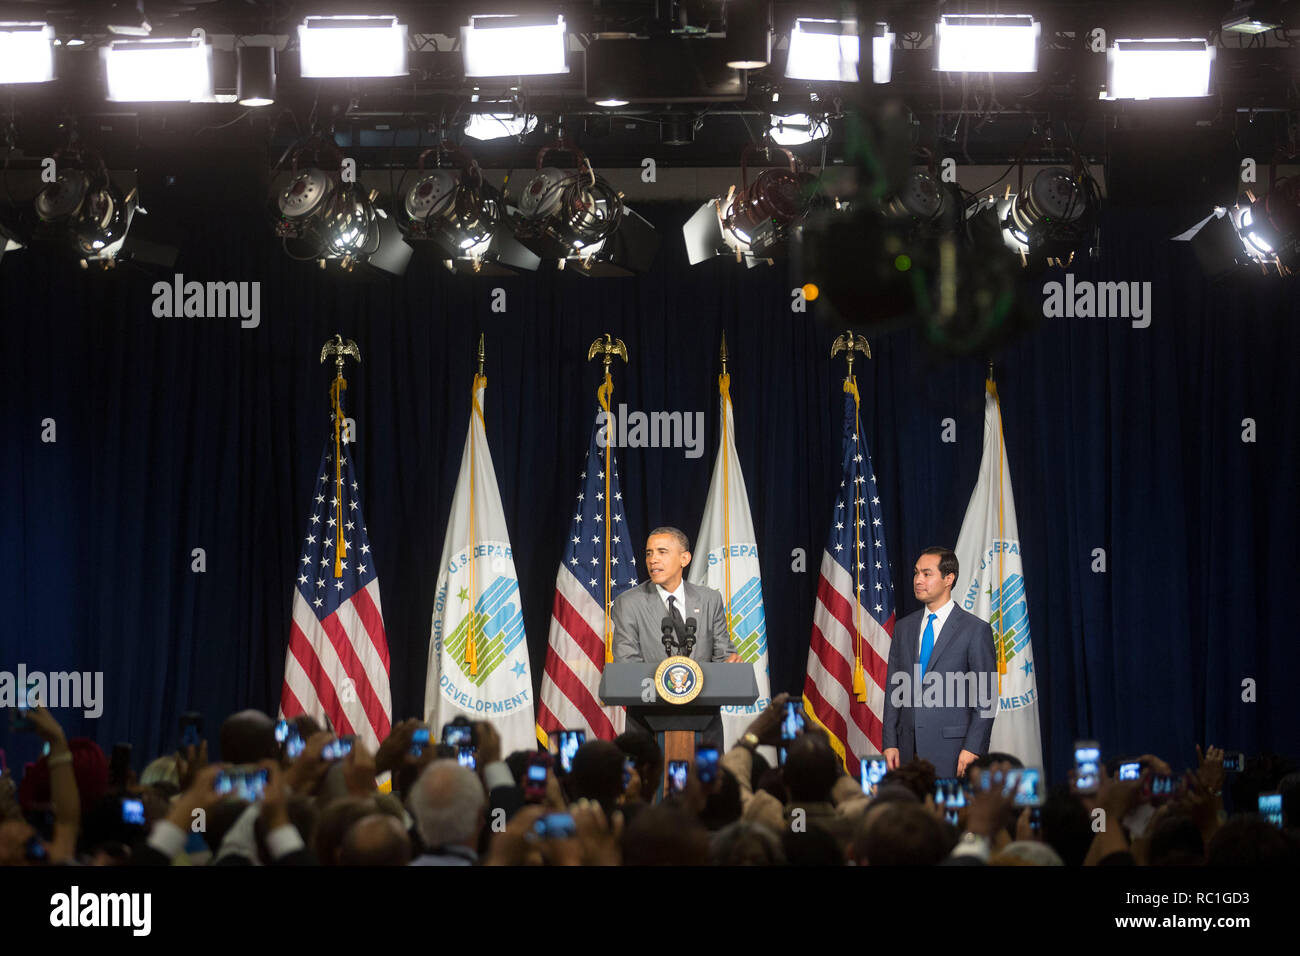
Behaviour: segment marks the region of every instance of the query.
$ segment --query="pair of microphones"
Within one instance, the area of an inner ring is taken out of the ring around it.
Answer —
[[[678,641],[674,624],[671,616],[665,616],[661,622],[662,639],[666,655],[674,656],[673,647],[677,646],[686,656],[691,656],[696,642],[697,620],[693,617],[687,618],[684,623],[685,635],[684,644]]]

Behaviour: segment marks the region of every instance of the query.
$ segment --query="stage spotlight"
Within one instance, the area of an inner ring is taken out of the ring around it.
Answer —
[[[517,240],[543,259],[554,259],[562,270],[570,261],[578,266],[580,275],[624,275],[648,271],[657,250],[659,238],[649,223],[624,205],[621,194],[595,172],[584,153],[558,144],[540,151],[537,170],[520,193],[517,208],[508,209],[510,225]],[[577,168],[571,171],[543,165],[547,154],[570,151],[577,158]]]
[[[536,128],[538,121],[536,115],[528,116],[518,115],[512,112],[495,112],[493,113],[473,113],[467,120],[463,131],[466,136],[482,141],[514,136],[521,136],[531,132]]]
[[[1223,19],[1221,25],[1223,31],[1249,35],[1264,33],[1280,28],[1285,24],[1281,5],[1274,0],[1236,0],[1230,11]]]
[[[1201,262],[1210,276],[1217,277],[1239,264],[1251,263],[1273,269],[1283,276],[1290,276],[1300,258],[1300,176],[1278,179],[1264,197],[1258,200],[1253,192],[1245,194],[1245,201],[1229,209],[1218,207],[1212,215],[1175,239],[1191,239]],[[1221,223],[1212,220],[1230,221],[1237,241],[1229,245],[1231,256],[1222,255],[1223,240],[1215,234],[1227,235]],[[1217,263],[1211,260],[1217,255]]]
[[[54,79],[53,47],[54,43],[54,29],[45,22],[0,22],[0,84],[35,83],[49,82]]]
[[[990,209],[996,218],[1004,246],[1020,257],[1022,265],[1029,265],[1031,258],[1037,263],[1071,265],[1077,252],[1094,250],[1100,191],[1084,166],[1072,171],[1063,167],[1050,167],[1039,171],[1028,186],[1013,194],[1009,187],[1001,199],[991,197],[976,200],[967,214],[968,221]]]
[[[107,99],[116,102],[179,102],[212,101],[214,94],[212,48],[198,36],[180,39],[150,39],[114,42],[101,49],[107,85]]]
[[[517,242],[505,226],[505,207],[498,192],[486,183],[477,164],[467,152],[459,148],[443,146],[430,149],[421,154],[416,182],[401,195],[402,217],[397,221],[409,244],[416,246],[428,242],[436,249],[439,260],[451,271],[481,272],[485,263],[496,263],[520,270],[536,270],[541,260]],[[456,162],[458,168],[424,168],[425,158],[431,154]]]
[[[789,168],[772,167],[763,169],[750,184],[748,177],[748,159],[756,148],[751,145],[742,153],[740,190],[732,187],[726,198],[709,200],[682,226],[690,263],[694,265],[719,255],[733,254],[738,263],[744,261],[749,268],[785,256],[789,239],[810,210],[812,187],[815,179],[789,149],[780,148],[790,162]]]
[[[982,16],[942,15],[935,28],[936,70],[943,72],[997,73],[1014,72],[1035,72],[1037,68],[1037,48],[1041,26],[1031,15],[998,15]]]
[[[936,229],[950,229],[957,220],[956,212],[961,208],[961,194],[955,183],[945,185],[932,168],[911,170],[901,187],[881,205],[886,216],[895,221],[908,220],[919,234],[931,234]]]
[[[124,196],[112,181],[100,157],[87,151],[70,150],[55,155],[58,173],[55,181],[44,186],[34,200],[36,220],[33,242],[51,245],[76,259],[84,269],[93,264],[105,268],[113,268],[138,208],[136,189],[132,189]]]
[[[298,28],[300,60],[300,75],[305,78],[343,78],[398,77],[407,75],[407,26],[392,16],[308,16]]]
[[[1099,97],[1104,100],[1203,97],[1211,94],[1211,74],[1215,53],[1215,47],[1202,39],[1118,39],[1107,52],[1107,88]]]
[[[8,229],[3,222],[0,222],[0,262],[7,253],[24,249],[26,245],[19,236]]]
[[[562,74],[570,72],[566,62],[567,40],[564,16],[534,16],[488,15],[471,17],[469,26],[460,28],[465,77],[484,77]]]
[[[778,146],[800,146],[817,140],[826,138],[829,134],[829,119],[824,116],[811,116],[806,114],[774,115],[769,116],[770,124],[767,136]]]
[[[858,78],[859,42],[857,22],[852,20],[797,18],[791,31],[785,74],[787,78],[815,81],[857,82]]]
[[[334,145],[313,137],[293,151],[293,170],[289,183],[275,195],[275,234],[281,237],[286,254],[300,261],[316,261],[323,270],[329,261],[337,261],[344,272],[351,272],[357,264],[364,264],[383,272],[396,275],[403,274],[412,251],[402,240],[401,232],[384,211],[376,206],[377,193],[356,182],[344,181],[338,169],[324,169],[318,164],[299,170],[297,163],[300,156],[310,153],[312,159],[319,161],[327,154],[332,166],[343,158]]]
[[[761,69],[769,64],[771,57],[772,35],[772,0],[729,0],[724,6],[724,21],[726,36],[726,64],[735,69]]]
[[[271,105],[275,102],[276,90],[275,50],[271,47],[238,46],[237,51],[237,98],[240,105],[251,107],[262,107]]]

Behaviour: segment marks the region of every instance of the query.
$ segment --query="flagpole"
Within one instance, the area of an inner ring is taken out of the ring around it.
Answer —
[[[613,417],[611,411],[613,384],[611,366],[614,356],[620,356],[626,364],[628,360],[626,345],[621,339],[614,339],[606,332],[603,337],[595,340],[589,348],[588,361],[601,354],[604,367],[604,379],[597,392],[598,401],[606,414],[606,429],[604,479],[605,528],[604,593],[604,626],[605,664],[613,661],[612,645],[613,641],[611,610],[612,579],[610,558],[611,540],[610,518],[611,510],[610,493],[612,478]]]
[[[995,638],[997,652],[999,697],[1002,690],[1002,679],[1006,672],[1006,663],[1003,624],[1003,609],[1004,581],[1003,570],[1004,552],[1001,546],[1004,536],[1003,464],[1004,460],[1003,437],[999,398],[993,374],[993,361],[988,362],[988,378],[986,382],[986,390],[993,398],[995,407],[998,449],[998,488],[997,492],[998,512],[998,532],[996,544],[998,572],[998,623]]]
[[[720,357],[722,370],[719,379],[720,398],[722,403],[722,451],[724,476],[723,489],[724,506],[723,511],[723,543],[724,583],[727,608],[726,614],[728,637],[732,637],[733,608],[730,569],[730,546],[729,523],[730,512],[729,495],[729,430],[728,426],[730,403],[729,387],[728,356],[725,329],[722,334]]]
[[[861,593],[860,573],[861,567],[861,495],[854,491],[854,599],[853,604],[855,636],[854,641],[855,661],[852,682],[853,695],[860,702],[866,702],[867,698],[864,669],[862,663]],[[841,351],[846,351],[847,370],[843,385],[844,391],[853,395],[855,418],[855,449],[861,441],[860,408],[860,396],[852,370],[854,359],[854,351],[861,351],[867,358],[871,358],[869,343],[863,336],[848,331],[836,339],[832,345],[831,354],[832,358]]]
[[[343,340],[340,334],[336,333],[333,340],[326,342],[322,347],[320,358],[322,365],[329,356],[334,355],[336,376],[330,387],[330,396],[335,428],[335,485],[336,529],[337,533],[334,578],[342,578],[342,566],[346,545],[344,535],[342,477],[341,473],[343,432],[342,392],[348,387],[343,374],[346,357],[354,358],[359,364],[361,360],[359,349],[353,340]]]
[[[470,464],[469,497],[469,530],[468,543],[469,597],[468,628],[465,655],[465,662],[470,666],[470,676],[477,676],[476,616],[475,611],[476,602],[475,541],[475,494],[476,474],[474,430],[475,426],[474,417],[482,418],[482,411],[478,403],[478,389],[487,385],[484,372],[485,358],[484,336],[481,332],[478,347],[478,370],[473,382],[471,394],[471,416],[469,440]]]

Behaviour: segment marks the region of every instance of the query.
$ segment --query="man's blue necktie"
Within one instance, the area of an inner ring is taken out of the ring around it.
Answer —
[[[937,613],[930,613],[923,633],[919,660],[922,676],[925,673],[934,648],[934,637],[933,622],[937,617]]]

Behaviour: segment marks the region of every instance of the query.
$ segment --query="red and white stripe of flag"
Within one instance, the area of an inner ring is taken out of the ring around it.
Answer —
[[[599,702],[598,689],[605,659],[604,636],[604,614],[600,605],[566,567],[561,566],[558,574],[537,720],[539,741],[546,745],[548,735],[564,729],[585,729],[589,739],[612,739],[625,730],[625,711],[623,707],[602,707]]]
[[[322,622],[299,591],[295,589],[292,621],[280,710],[283,716],[306,714],[321,722],[326,716],[339,735],[356,735],[373,753],[391,731],[392,711],[390,684],[390,661],[379,595],[379,583],[377,577]]]
[[[891,615],[883,628],[863,606],[858,615],[863,637],[862,658],[867,694],[866,702],[859,702],[853,693],[853,672],[855,664],[855,634],[853,594],[854,578],[827,552],[823,552],[805,685],[805,709],[830,732],[850,772],[857,774],[857,762],[862,757],[880,753],[883,737],[883,706],[887,683],[887,665],[895,618]]]

